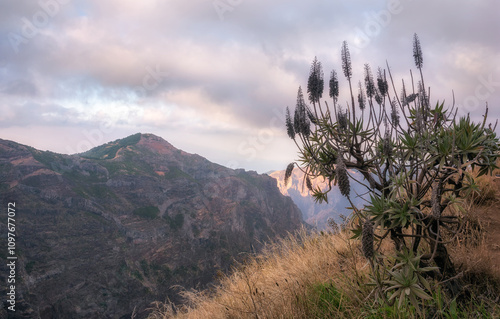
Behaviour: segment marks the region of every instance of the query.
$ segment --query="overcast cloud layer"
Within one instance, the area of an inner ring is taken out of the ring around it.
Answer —
[[[452,102],[452,90],[462,113],[470,112],[478,121],[488,101],[492,123],[500,117],[500,2],[494,0],[384,1],[341,1],[185,0],[106,1],[55,0],[25,1],[0,0],[0,137],[36,147],[62,153],[74,153],[139,132],[157,134],[187,152],[197,153],[223,165],[264,171],[284,168],[288,162],[297,158],[295,144],[286,137],[283,112],[286,106],[294,107],[298,85],[306,86],[310,64],[316,55],[322,63],[326,79],[333,68],[341,75],[340,48],[343,40],[348,41],[356,77],[360,80],[364,63],[369,63],[374,70],[388,61],[395,77],[409,79],[409,69],[415,69],[412,54],[412,36],[418,32],[424,54],[424,73],[427,85],[431,86],[431,99]]]

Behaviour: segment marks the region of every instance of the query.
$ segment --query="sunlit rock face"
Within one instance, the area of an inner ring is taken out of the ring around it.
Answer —
[[[333,185],[328,195],[328,203],[319,203],[315,202],[310,192],[305,184],[304,177],[304,173],[299,169],[295,168],[287,184],[284,183],[285,170],[270,172],[269,175],[277,180],[278,187],[283,195],[290,197],[301,210],[304,221],[320,230],[324,230],[328,228],[328,219],[331,218],[337,222],[342,222],[340,215],[348,216],[351,211],[346,208],[351,206],[347,198],[342,196],[338,187]],[[362,186],[351,181],[351,195],[353,202],[357,205],[362,205],[363,201],[362,197],[366,191]],[[311,179],[313,189],[319,188],[324,191],[328,190],[328,185],[323,178]],[[362,179],[361,174],[354,171],[348,172],[358,179]]]

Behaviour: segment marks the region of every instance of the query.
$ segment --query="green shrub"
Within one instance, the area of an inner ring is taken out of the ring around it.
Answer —
[[[327,318],[330,314],[344,311],[343,303],[346,297],[342,293],[338,291],[332,283],[320,283],[312,286],[312,294],[309,298],[311,305],[309,306],[314,314],[314,317],[321,318]]]
[[[180,229],[183,227],[184,221],[184,214],[182,213],[177,213],[173,218],[165,214],[164,217],[164,218],[167,222],[168,223],[170,228],[175,231]]]

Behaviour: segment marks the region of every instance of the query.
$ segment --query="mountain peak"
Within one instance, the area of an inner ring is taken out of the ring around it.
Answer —
[[[170,154],[174,151],[180,151],[167,141],[160,137],[153,134],[148,133],[144,134],[138,133],[140,135],[140,139],[137,143],[138,146],[143,146],[159,154]]]
[[[0,190],[2,197],[22,204],[22,214],[16,215],[16,222],[23,226],[23,240],[18,242],[24,260],[33,262],[23,264],[28,279],[16,285],[16,292],[25,297],[16,301],[19,309],[18,317],[101,318],[129,318],[136,312],[138,318],[145,318],[152,301],[167,298],[175,302],[183,301],[172,286],[179,285],[188,289],[208,286],[217,273],[231,268],[234,259],[246,256],[263,248],[263,241],[293,232],[301,227],[300,212],[292,200],[281,195],[274,180],[267,176],[232,170],[211,162],[201,156],[182,152],[158,136],[138,133],[94,148],[84,154],[66,155],[41,151],[12,142],[0,140]],[[7,267],[6,255],[0,254],[0,281],[6,281]],[[0,238],[0,247],[7,244],[6,238]],[[5,318],[5,309],[0,308],[0,318]]]
[[[162,138],[150,133],[142,134],[144,133],[137,133],[127,137],[110,142],[93,148],[85,152],[80,154],[82,157],[94,159],[114,159],[121,150],[134,146],[141,146],[162,155],[171,153],[178,150],[174,146]]]

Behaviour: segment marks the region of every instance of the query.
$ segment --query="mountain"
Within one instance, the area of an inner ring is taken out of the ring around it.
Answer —
[[[199,155],[183,152],[161,138],[150,134],[138,134],[97,147],[79,155],[65,155],[42,151],[10,141],[0,140],[0,187],[2,211],[6,211],[9,203],[15,203],[16,304],[15,318],[130,318],[133,312],[137,318],[145,317],[152,301],[169,299],[175,302],[182,302],[174,285],[202,288],[207,286],[219,272],[228,270],[235,258],[240,259],[260,249],[264,241],[297,230],[302,224],[300,212],[291,199],[281,194],[274,179],[268,176],[242,170],[233,170],[210,162]],[[7,217],[3,213],[0,223],[3,235],[0,239],[0,281],[5,283],[10,270],[7,265]],[[8,292],[3,284],[0,293],[5,297]],[[0,317],[5,314],[8,304],[4,304]]]
[[[304,173],[298,169],[294,169],[290,178],[287,184],[284,183],[285,170],[269,172],[268,175],[276,179],[280,190],[283,195],[288,196],[292,199],[302,212],[302,217],[304,221],[320,230],[328,229],[328,220],[331,218],[338,223],[341,222],[340,215],[348,216],[351,212],[346,208],[352,206],[346,198],[342,196],[338,187],[334,186],[328,194],[328,203],[316,203],[304,183]],[[363,198],[357,196],[367,191],[362,186],[351,180],[351,199],[355,205],[361,205],[363,202]],[[324,191],[328,189],[327,183],[321,178],[311,180],[313,188],[319,187]],[[354,171],[350,171],[350,174],[361,179],[361,175]]]

